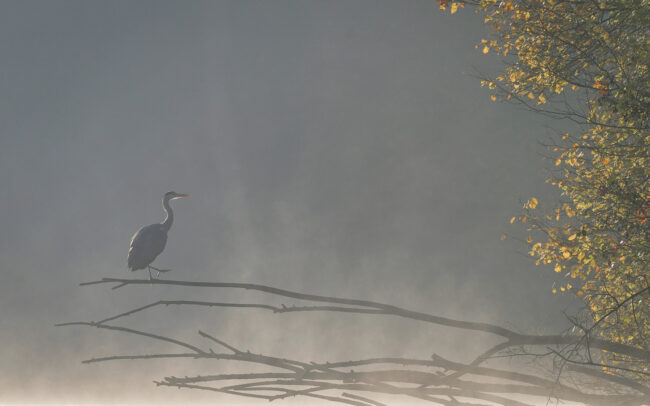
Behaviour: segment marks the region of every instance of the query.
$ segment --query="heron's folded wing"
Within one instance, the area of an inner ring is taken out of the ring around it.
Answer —
[[[163,250],[165,246],[167,238],[167,234],[164,229],[160,224],[154,224],[144,227],[134,234],[132,238],[127,262],[130,269],[133,270],[142,269],[148,266]]]

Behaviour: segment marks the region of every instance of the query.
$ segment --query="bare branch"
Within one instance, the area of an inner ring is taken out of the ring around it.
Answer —
[[[205,352],[197,347],[174,339],[154,334],[132,329],[124,327],[114,326],[107,325],[90,322],[73,322],[69,323],[56,324],[60,326],[83,325],[90,326],[98,328],[125,332],[137,335],[140,335],[175,344],[189,349],[195,352],[200,355],[205,354]]]
[[[383,403],[367,398],[362,396],[356,395],[349,393],[342,393],[342,397],[347,397],[353,399],[359,400],[366,403],[376,406],[388,406]]]
[[[232,351],[236,354],[240,354],[243,352],[239,350],[220,340],[210,335],[199,330],[198,333],[202,336],[207,338],[219,344]]]
[[[229,288],[253,290],[301,300],[326,303],[333,303],[382,310],[375,312],[370,312],[366,309],[346,309],[345,311],[353,313],[368,313],[390,315],[456,328],[489,333],[503,337],[509,340],[513,346],[526,345],[554,345],[575,344],[581,341],[583,336],[571,335],[524,335],[493,324],[458,320],[405,309],[390,305],[372,301],[307,294],[257,284],[212,282],[197,282],[157,279],[153,280],[143,279],[104,278],[100,281],[88,282],[79,285],[83,286],[104,283],[115,283],[127,285],[146,285],[150,284],[217,288]],[[630,356],[650,362],[650,351],[614,342],[594,338],[590,340],[590,347]],[[327,308],[317,308],[317,310],[327,310]]]
[[[147,285],[151,284],[256,290],[278,296],[326,304],[324,305],[276,306],[256,303],[230,303],[183,300],[172,301],[162,300],[95,322],[64,323],[59,325],[81,325],[124,332],[178,345],[192,351],[187,353],[117,355],[88,359],[84,363],[120,360],[136,360],[177,358],[227,360],[252,363],[285,370],[281,372],[266,372],[235,374],[216,374],[179,377],[170,376],[155,384],[161,386],[205,390],[269,400],[298,396],[311,397],[359,406],[386,406],[359,393],[368,393],[400,395],[446,406],[478,405],[457,400],[463,398],[507,406],[530,406],[509,396],[555,397],[566,401],[587,402],[592,405],[605,406],[620,404],[639,405],[649,396],[650,388],[627,378],[600,373],[583,364],[585,342],[582,335],[525,335],[495,325],[451,319],[405,309],[377,302],[306,294],[256,284],[191,282],[162,280],[106,279],[84,284],[112,283],[119,287],[131,285]],[[243,351],[201,330],[199,335],[227,349],[230,353],[215,353],[212,349],[204,350],[192,344],[175,339],[130,328],[114,326],[105,323],[161,305],[197,306],[262,309],[277,313],[321,311],[395,316],[439,325],[493,334],[507,339],[487,349],[468,364],[453,362],[435,354],[429,360],[421,359],[388,357],[323,363],[305,362]],[[525,354],[540,357],[554,355],[560,369],[564,368],[604,382],[609,382],[628,389],[624,393],[616,390],[611,393],[589,393],[578,389],[576,385],[560,381],[560,374],[554,379],[547,379],[537,375],[483,366],[485,362],[501,353],[519,355],[515,349]],[[545,354],[527,354],[526,347],[539,345],[554,346]],[[587,345],[594,348],[605,349],[612,343],[591,338]],[[623,345],[618,353],[628,356],[633,352]],[[353,371],[352,367],[361,367],[361,371]],[[223,386],[228,380],[236,383]],[[640,361],[645,362],[644,357],[636,357]]]

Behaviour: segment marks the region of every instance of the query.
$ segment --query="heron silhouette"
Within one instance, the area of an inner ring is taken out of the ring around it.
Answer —
[[[147,268],[150,280],[154,278],[151,273],[152,268],[158,272],[157,277],[163,272],[168,272],[170,269],[160,269],[150,265],[160,253],[164,250],[167,240],[167,235],[172,225],[174,217],[170,204],[171,200],[191,196],[188,194],[181,194],[171,191],[165,194],[162,200],[164,210],[166,214],[165,220],[161,223],[156,223],[143,227],[134,234],[131,240],[127,262],[129,270],[134,271]]]

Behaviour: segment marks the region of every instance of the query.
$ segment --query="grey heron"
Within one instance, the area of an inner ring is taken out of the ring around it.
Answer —
[[[149,272],[150,279],[152,279],[151,269],[157,270],[159,274],[170,270],[159,269],[150,265],[160,253],[164,250],[167,239],[167,234],[171,227],[173,222],[174,216],[169,202],[172,200],[191,196],[188,194],[181,194],[171,191],[165,194],[162,200],[164,210],[166,214],[165,220],[161,223],[156,223],[143,227],[134,234],[131,240],[127,261],[129,270],[134,271],[146,268]]]

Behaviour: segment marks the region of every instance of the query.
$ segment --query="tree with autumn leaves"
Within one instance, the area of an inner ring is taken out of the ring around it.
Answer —
[[[491,38],[481,40],[482,53],[496,52],[506,63],[501,75],[481,81],[492,90],[491,99],[513,102],[544,115],[569,121],[574,129],[558,137],[557,143],[551,146],[556,172],[548,181],[561,190],[560,201],[550,205],[543,204],[533,197],[525,204],[525,212],[511,219],[525,224],[530,255],[536,258],[537,264],[550,266],[562,279],[552,291],[573,293],[585,301],[587,316],[572,319],[587,339],[598,337],[646,350],[650,349],[650,179],[650,134],[648,120],[650,109],[650,35],[650,0],[485,0],[461,2],[438,0],[442,9],[450,7],[452,14],[466,4],[473,4],[491,27]],[[601,351],[584,362],[599,365],[608,373],[628,375],[646,382],[650,379],[650,364]]]

